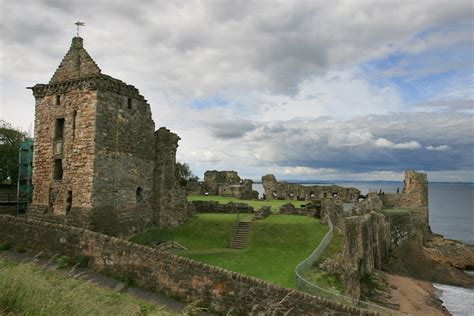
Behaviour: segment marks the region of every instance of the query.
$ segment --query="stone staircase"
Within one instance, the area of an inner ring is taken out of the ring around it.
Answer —
[[[230,248],[235,249],[243,249],[245,246],[249,232],[251,221],[252,220],[248,221],[239,221],[236,228],[234,235],[230,244]]]

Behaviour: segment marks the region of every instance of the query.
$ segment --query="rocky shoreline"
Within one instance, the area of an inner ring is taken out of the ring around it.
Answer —
[[[432,234],[423,246],[413,243],[409,243],[396,249],[393,253],[391,258],[384,268],[394,274],[387,274],[390,284],[395,287],[394,292],[399,305],[399,310],[414,315],[451,315],[439,297],[439,292],[432,284],[437,283],[465,288],[474,288],[474,276],[464,273],[463,269],[472,269],[474,262],[474,246],[457,241],[445,239],[440,235]]]

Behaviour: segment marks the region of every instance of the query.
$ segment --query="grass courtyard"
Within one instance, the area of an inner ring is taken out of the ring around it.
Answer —
[[[252,207],[257,211],[260,207],[265,206],[271,206],[273,212],[278,212],[279,208],[283,205],[288,203],[292,203],[296,207],[301,207],[301,205],[307,204],[307,201],[285,200],[243,200],[236,198],[232,197],[228,197],[213,195],[191,195],[187,196],[187,201],[216,201],[222,204],[226,204],[230,202],[242,203],[246,203]]]
[[[286,215],[273,215],[263,220],[252,222],[246,247],[241,250],[227,248],[236,218],[236,214],[200,214],[195,218],[177,228],[165,231],[155,229],[134,237],[130,240],[141,244],[146,244],[159,239],[164,235],[188,248],[188,250],[173,250],[173,253],[260,279],[291,288],[295,288],[295,277],[294,270],[297,264],[307,257],[320,242],[328,230],[327,226],[310,217]]]

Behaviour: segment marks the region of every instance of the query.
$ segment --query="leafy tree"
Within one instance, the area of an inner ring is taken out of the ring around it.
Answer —
[[[198,177],[193,174],[188,164],[187,163],[177,162],[176,165],[176,171],[177,175],[180,179],[180,185],[182,186],[186,186],[187,182],[192,181],[197,181]]]
[[[18,176],[18,166],[19,149],[21,142],[23,142],[27,136],[27,133],[19,129],[14,127],[10,124],[4,120],[0,120],[0,183],[5,183],[8,179],[12,183],[16,183]]]

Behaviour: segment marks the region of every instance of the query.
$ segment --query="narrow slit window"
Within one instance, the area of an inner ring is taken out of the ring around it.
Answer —
[[[72,134],[73,139],[75,138],[76,122],[77,116],[77,112],[76,109],[73,113],[73,121],[72,128],[73,136]]]
[[[53,173],[53,179],[56,180],[60,180],[64,177],[63,176],[62,159],[56,159],[54,160]]]
[[[61,96],[60,95],[56,95],[56,104],[58,107],[61,103]]]
[[[55,135],[54,139],[57,140],[63,139],[64,130],[64,126],[65,120],[64,118],[59,118],[57,119],[56,120],[55,131]]]
[[[136,202],[141,202],[143,199],[143,189],[141,187],[137,187],[136,192]]]
[[[66,206],[66,214],[71,210],[72,206],[72,191],[68,191],[67,193]]]
[[[133,99],[129,98],[128,97],[127,102],[128,109],[132,109],[132,100]]]

